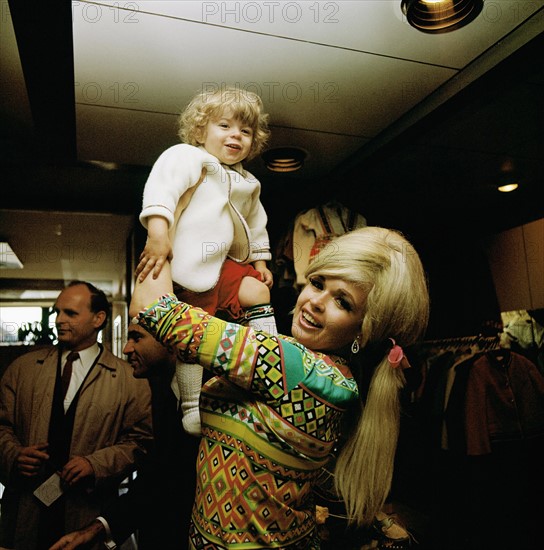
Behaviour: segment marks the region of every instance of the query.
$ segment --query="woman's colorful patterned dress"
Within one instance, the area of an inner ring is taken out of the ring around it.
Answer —
[[[197,462],[198,477],[190,540],[191,549],[319,548],[316,531],[312,486],[319,470],[327,461],[339,434],[339,421],[349,402],[358,397],[357,385],[344,361],[311,351],[287,337],[275,337],[212,317],[202,310],[177,301],[173,295],[167,295],[140,316],[140,322],[164,344],[177,350],[182,361],[199,363],[217,375],[206,383],[201,394],[202,439]]]

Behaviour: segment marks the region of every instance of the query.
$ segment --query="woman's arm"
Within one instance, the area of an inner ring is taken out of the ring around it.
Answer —
[[[260,331],[216,318],[199,309],[178,301],[174,295],[167,295],[157,301],[135,319],[159,341],[168,347],[177,350],[181,361],[199,364],[246,390],[260,395],[262,400],[278,402],[295,388],[303,384],[315,394],[325,396],[341,405],[355,396],[358,388],[352,378],[346,378],[329,358],[311,351],[283,337],[275,337]]]

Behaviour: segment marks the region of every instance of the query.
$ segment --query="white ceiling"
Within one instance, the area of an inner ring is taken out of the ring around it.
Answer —
[[[164,148],[176,142],[176,115],[198,90],[236,84],[259,92],[273,124],[271,145],[303,145],[312,159],[299,177],[317,177],[329,171],[444,86],[432,107],[475,79],[522,43],[544,29],[542,16],[535,15],[544,5],[544,0],[522,4],[508,1],[489,2],[483,13],[471,25],[452,33],[435,36],[416,31],[403,19],[399,0],[367,0],[336,2],[201,2],[179,1],[74,3],[73,18],[77,145],[78,159],[150,165]],[[257,173],[264,169],[262,165],[253,167]],[[500,53],[493,51],[500,42]]]
[[[70,213],[50,211],[0,210],[0,234],[10,234],[11,249],[24,264],[24,269],[0,269],[2,279],[15,278],[19,283],[0,290],[0,298],[14,302],[20,300],[37,301],[49,306],[63,286],[62,282],[76,279],[90,281],[116,299],[122,299],[126,294],[126,262],[133,222],[132,216],[102,213],[76,212]],[[12,255],[8,252],[0,260],[10,260]],[[35,280],[35,284],[29,285],[29,280]]]
[[[519,159],[542,186],[543,121],[542,98],[542,56],[535,57],[538,78],[530,78],[520,97],[515,74],[512,81],[491,80],[504,83],[505,96],[494,87],[477,95],[476,104],[462,94],[475,87],[530,42],[544,36],[544,0],[485,0],[483,13],[468,26],[451,33],[432,35],[419,32],[406,23],[397,0],[258,2],[129,1],[72,2],[70,14],[44,4],[26,11],[17,0],[1,0],[0,42],[2,149],[0,164],[9,187],[9,198],[3,202],[0,225],[0,240],[9,240],[26,267],[22,270],[0,270],[6,288],[13,279],[67,280],[75,277],[106,281],[114,293],[124,288],[125,271],[105,257],[94,265],[60,262],[32,263],[29,259],[49,241],[51,228],[61,224],[70,242],[108,242],[113,251],[125,247],[139,204],[146,172],[162,150],[176,142],[176,116],[197,90],[235,84],[259,92],[270,115],[272,135],[270,146],[299,145],[310,154],[303,169],[289,177],[270,174],[258,158],[247,166],[263,183],[263,200],[276,235],[286,228],[294,211],[312,206],[324,196],[337,196],[375,223],[391,223],[387,213],[400,225],[419,216],[428,216],[424,204],[430,196],[454,201],[450,189],[463,190],[463,198],[490,204],[479,185],[491,183],[506,158]],[[447,114],[448,125],[441,129],[425,120],[442,109]],[[378,206],[398,195],[398,204],[388,209]],[[434,203],[429,208],[438,219],[446,216]],[[462,111],[447,105],[460,105],[460,97],[465,97]],[[503,220],[502,206],[495,211]],[[503,118],[511,114],[512,126]],[[393,152],[388,146],[400,143]],[[426,133],[412,133],[422,127]]]

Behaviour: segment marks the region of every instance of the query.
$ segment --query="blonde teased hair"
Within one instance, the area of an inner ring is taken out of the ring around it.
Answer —
[[[228,87],[210,91],[202,91],[195,96],[180,115],[178,121],[179,126],[178,135],[182,142],[195,146],[201,145],[207,123],[210,119],[219,118],[227,111],[234,117],[240,119],[243,124],[253,128],[253,140],[247,160],[254,158],[263,150],[270,136],[268,125],[269,115],[264,112],[263,102],[257,94],[240,88]]]
[[[356,426],[340,453],[335,468],[335,489],[344,500],[350,524],[369,525],[383,506],[390,491],[400,422],[400,406],[399,393],[406,382],[401,368],[392,368],[387,359],[388,339],[392,338],[401,346],[413,345],[423,334],[427,326],[429,315],[429,297],[425,273],[417,252],[400,232],[379,227],[365,227],[338,237],[323,249],[311,263],[306,272],[307,277],[317,274],[346,280],[369,290],[364,309],[361,331],[361,347],[380,348],[384,350],[376,365],[362,365],[374,370],[366,402]]]

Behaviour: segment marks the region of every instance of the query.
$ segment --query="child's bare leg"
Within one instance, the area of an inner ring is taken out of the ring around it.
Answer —
[[[277,330],[273,307],[270,302],[270,290],[264,283],[253,277],[247,276],[242,278],[239,290],[238,297],[240,304],[245,311],[246,324],[255,329],[261,331],[266,332],[272,335],[277,335]]]
[[[129,308],[129,314],[131,318],[137,315],[140,311],[144,309],[161,296],[165,294],[173,292],[173,286],[171,276],[171,270],[170,263],[166,262],[163,267],[157,278],[155,280],[150,273],[141,283],[137,278]]]
[[[243,277],[239,288],[238,297],[241,306],[245,309],[249,307],[261,304],[266,304],[270,303],[270,290],[266,285],[255,277],[247,276]]]

